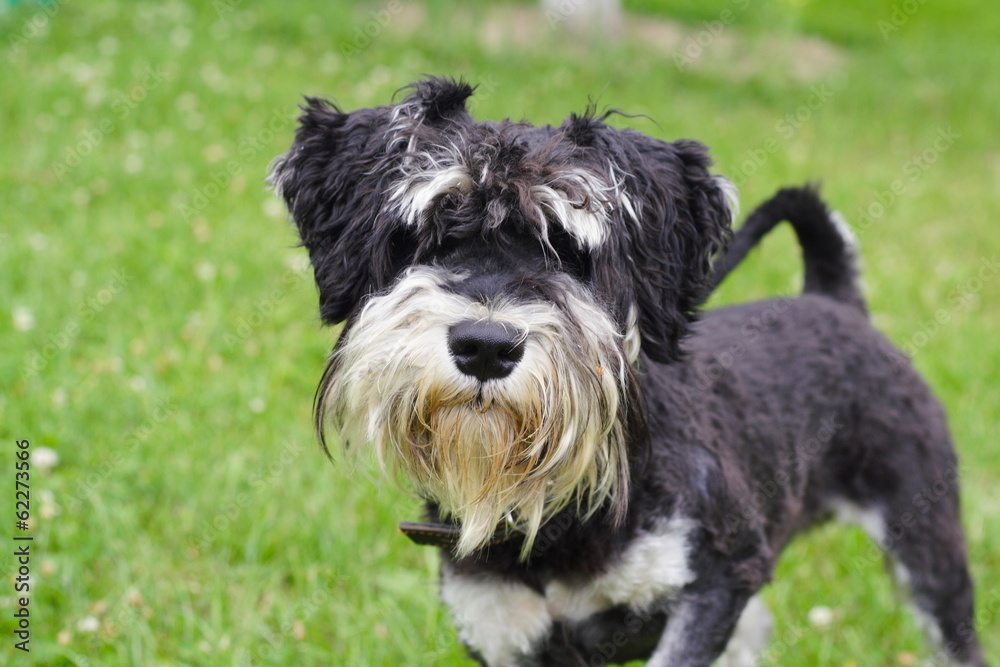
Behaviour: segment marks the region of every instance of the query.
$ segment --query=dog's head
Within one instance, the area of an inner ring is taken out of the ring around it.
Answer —
[[[475,122],[464,106],[473,89],[462,83],[432,78],[416,84],[401,104],[343,112],[325,101],[308,98],[292,149],[276,163],[270,179],[288,205],[313,265],[325,323],[346,323],[318,392],[317,421],[321,433],[327,415],[340,427],[344,443],[371,443],[382,465],[402,471],[418,493],[435,502],[462,527],[458,553],[464,555],[487,543],[504,517],[525,534],[525,555],[541,523],[573,502],[584,516],[602,507],[619,517],[627,502],[630,457],[644,416],[634,374],[641,357],[668,364],[679,356],[679,344],[705,294],[711,257],[727,237],[734,207],[727,182],[709,174],[706,148],[693,141],[663,142],[634,131],[611,128],[593,114],[572,115],[559,128],[510,122]]]

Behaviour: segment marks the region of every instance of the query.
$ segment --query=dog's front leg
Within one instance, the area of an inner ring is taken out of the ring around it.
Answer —
[[[684,589],[679,599],[672,605],[668,621],[656,649],[647,663],[647,667],[710,667],[723,653],[744,608],[753,592],[748,590],[731,586],[724,582],[705,587],[704,583],[697,581]]]

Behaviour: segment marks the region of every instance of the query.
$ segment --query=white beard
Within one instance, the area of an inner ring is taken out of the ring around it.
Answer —
[[[623,350],[636,355],[634,321],[623,334],[580,283],[566,276],[557,277],[565,311],[546,301],[518,302],[503,297],[482,304],[444,289],[445,282],[462,278],[442,269],[427,266],[410,268],[389,293],[371,298],[348,329],[333,356],[320,395],[320,420],[328,414],[342,432],[344,443],[368,443],[383,471],[401,474],[418,494],[437,503],[461,528],[457,554],[462,557],[490,542],[502,521],[525,535],[521,558],[526,557],[541,525],[572,502],[581,516],[588,516],[608,502],[619,517],[625,509],[629,476],[625,427],[626,391],[632,370]],[[524,332],[524,357],[507,377],[483,383],[459,371],[446,344],[450,326],[473,318],[509,324]]]

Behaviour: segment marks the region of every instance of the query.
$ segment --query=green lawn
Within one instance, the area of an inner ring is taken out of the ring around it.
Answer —
[[[315,290],[281,206],[262,183],[269,161],[291,143],[297,104],[303,94],[331,95],[347,108],[387,102],[395,90],[425,73],[454,75],[482,85],[471,104],[478,117],[556,123],[595,96],[600,104],[647,116],[614,121],[664,138],[695,137],[712,147],[719,171],[739,183],[746,209],[782,185],[822,179],[826,197],[854,223],[863,246],[867,295],[879,327],[911,353],[948,408],[963,464],[965,519],[987,655],[1000,664],[1000,344],[1000,266],[1000,127],[1000,18],[990,2],[747,0],[637,0],[617,42],[563,37],[533,5],[300,2],[80,2],[0,3],[0,211],[0,424],[5,546],[0,557],[0,663],[47,665],[467,665],[448,617],[436,599],[436,553],[409,545],[394,526],[419,514],[419,502],[362,472],[327,464],[311,434],[311,397],[336,333],[319,327]],[[910,665],[932,658],[859,532],[831,525],[800,540],[785,554],[767,597],[778,621],[771,665]],[[783,229],[768,240],[712,301],[722,303],[797,291],[801,273],[793,239]],[[15,533],[32,535],[30,655],[14,649]],[[15,441],[27,438],[33,451],[31,530],[14,530]],[[832,609],[832,622],[813,628],[808,614],[817,606]],[[59,463],[45,471],[43,446],[56,451]]]

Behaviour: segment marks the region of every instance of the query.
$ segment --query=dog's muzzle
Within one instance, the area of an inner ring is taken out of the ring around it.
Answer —
[[[628,469],[626,434],[627,395],[632,384],[626,351],[628,338],[581,284],[563,274],[547,276],[548,288],[561,294],[560,302],[502,297],[484,299],[463,295],[452,288],[463,276],[435,267],[413,267],[386,293],[372,297],[350,325],[331,360],[319,407],[339,426],[343,442],[368,443],[382,467],[403,473],[416,493],[438,504],[442,517],[461,529],[456,551],[462,556],[497,539],[500,524],[522,535],[525,556],[542,523],[572,503],[584,517],[604,507],[623,508],[627,497]]]

